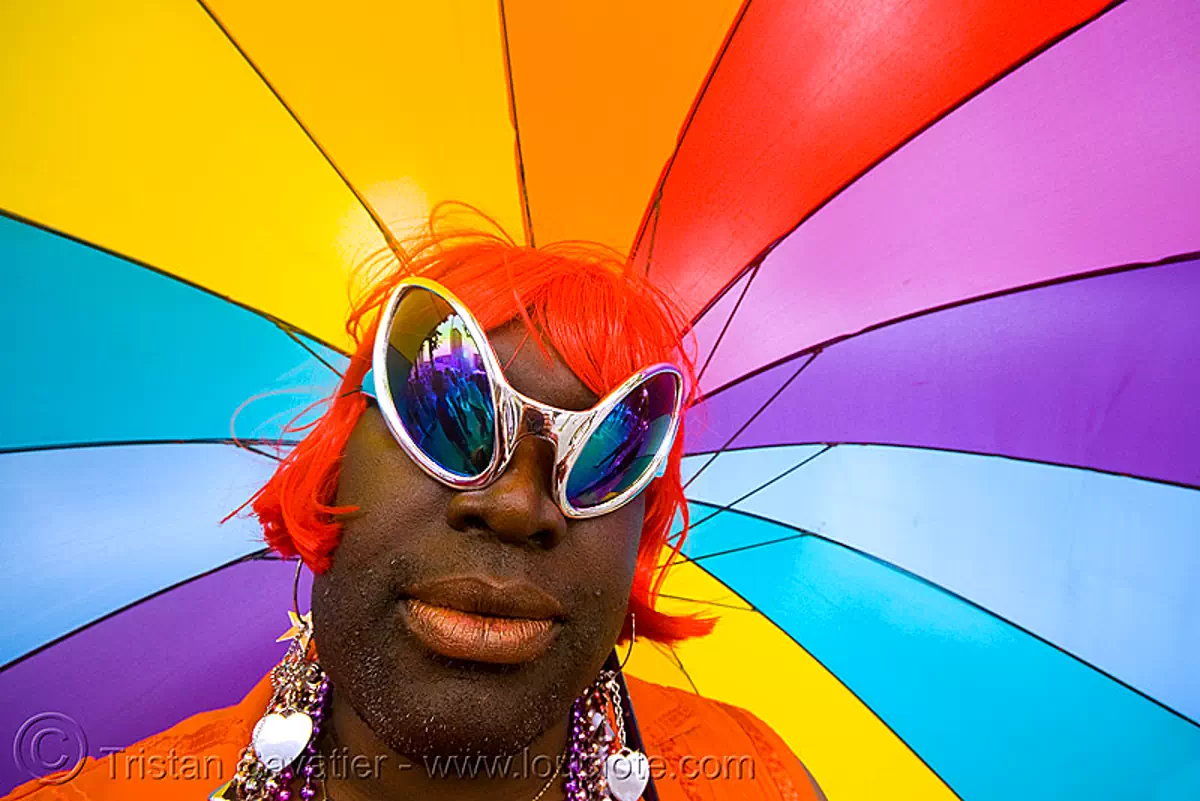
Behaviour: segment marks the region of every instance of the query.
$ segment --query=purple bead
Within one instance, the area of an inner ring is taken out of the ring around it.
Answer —
[[[291,797],[291,794],[289,790],[283,787],[278,793],[276,797],[277,801],[290,801]]]
[[[309,778],[313,775],[314,771],[314,766],[311,764],[305,764],[302,770],[302,773],[305,778]]]
[[[305,801],[310,801],[314,797],[316,793],[315,789],[307,785],[301,788],[300,793],[301,798]]]

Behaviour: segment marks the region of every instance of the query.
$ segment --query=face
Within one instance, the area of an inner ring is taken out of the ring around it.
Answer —
[[[348,441],[335,503],[360,507],[344,521],[342,537],[329,570],[314,580],[312,611],[320,658],[338,696],[345,700],[380,739],[400,754],[417,757],[429,754],[515,753],[568,714],[574,698],[597,676],[621,629],[632,583],[645,505],[640,497],[608,515],[582,520],[567,519],[555,504],[552,485],[553,445],[539,438],[522,439],[503,475],[488,488],[464,492],[449,489],[423,473],[399,447],[372,401]],[[433,646],[412,612],[412,593],[463,575],[499,585],[527,584],[556,605],[552,634],[534,656],[519,654],[504,662],[475,660]],[[518,322],[488,333],[508,380],[520,392],[548,404],[572,410],[588,409],[598,400],[557,357],[549,361]]]

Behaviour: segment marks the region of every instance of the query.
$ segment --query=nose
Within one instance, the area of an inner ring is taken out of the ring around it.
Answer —
[[[521,545],[530,544],[546,549],[555,547],[565,537],[567,522],[554,498],[552,477],[554,448],[548,440],[528,435],[521,440],[504,472],[495,482],[481,489],[454,493],[448,508],[448,523],[457,531],[467,531],[474,528],[491,532],[504,542]]]

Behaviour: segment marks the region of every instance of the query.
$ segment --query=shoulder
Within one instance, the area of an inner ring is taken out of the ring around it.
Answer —
[[[779,735],[757,716],[745,709],[692,693],[625,676],[639,726],[654,769],[656,759],[663,763],[661,769],[653,774],[664,800],[675,795],[662,791],[661,785],[680,785],[680,798],[754,798],[795,801],[821,801],[825,798],[812,776]]]
[[[269,673],[236,705],[197,714],[183,720],[168,729],[119,750],[102,748],[99,758],[89,757],[71,770],[27,782],[15,788],[3,801],[140,801],[154,799],[207,799],[212,791],[231,778],[250,733],[270,697]]]

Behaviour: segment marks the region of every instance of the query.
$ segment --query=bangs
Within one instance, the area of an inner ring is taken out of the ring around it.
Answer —
[[[361,311],[377,307],[400,279],[416,275],[436,281],[457,294],[487,332],[521,319],[539,347],[551,346],[574,374],[597,396],[603,396],[639,369],[661,362],[673,363],[685,376],[685,398],[693,386],[693,365],[682,343],[689,326],[667,295],[630,270],[619,254],[596,244],[574,242],[560,243],[536,249],[516,245],[500,235],[471,230],[436,231],[432,226],[428,234],[408,244],[398,265],[395,255],[381,251],[371,265],[377,275],[366,280],[371,288],[358,306]],[[358,343],[371,342],[370,332],[347,326]]]

